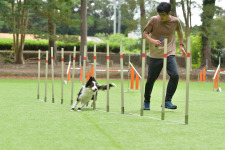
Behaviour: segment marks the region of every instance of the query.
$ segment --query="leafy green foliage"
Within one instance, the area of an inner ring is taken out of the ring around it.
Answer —
[[[123,45],[123,49],[125,53],[136,53],[140,50],[138,50],[139,45],[138,44],[138,40],[136,39],[132,39],[127,37],[123,34],[118,34],[120,33],[110,35],[109,38],[103,33],[104,34],[96,34],[96,36],[100,38],[106,42],[109,42],[111,46],[112,44],[112,49],[116,50],[116,47],[119,47],[121,41]]]

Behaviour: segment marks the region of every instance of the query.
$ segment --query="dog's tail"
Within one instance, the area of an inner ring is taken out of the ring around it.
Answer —
[[[107,90],[107,85],[98,85],[97,88],[98,86],[98,90],[104,90],[102,91]],[[112,87],[116,87],[116,84],[112,83],[109,84],[109,89]]]

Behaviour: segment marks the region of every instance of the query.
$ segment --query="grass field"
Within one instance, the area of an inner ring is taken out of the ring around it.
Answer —
[[[212,83],[202,83],[190,82],[189,125],[183,125],[172,121],[184,122],[185,94],[186,82],[180,82],[176,93],[173,99],[173,103],[179,106],[177,110],[166,110],[165,121],[158,120],[153,118],[160,119],[161,113],[161,107],[162,81],[157,81],[153,90],[151,106],[151,111],[144,111],[144,117],[138,116],[140,112],[140,92],[125,92],[125,112],[138,115],[120,114],[120,80],[112,80],[118,87],[110,89],[110,112],[105,112],[106,108],[106,91],[98,93],[97,110],[93,110],[89,107],[80,112],[70,112],[70,97],[71,93],[70,84],[64,86],[64,104],[60,105],[61,93],[61,80],[55,80],[55,94],[56,104],[51,104],[51,80],[48,81],[48,99],[47,103],[37,100],[37,80],[19,79],[0,79],[0,119],[0,150],[27,150],[31,149],[52,150],[58,150],[76,149],[87,150],[91,149],[100,150],[109,150],[120,149],[124,150],[165,149],[175,149],[179,150],[188,149],[195,150],[202,149],[206,150],[219,149],[224,149],[225,145],[224,141],[225,137],[225,92],[214,92]],[[44,80],[41,80],[41,99],[44,99]],[[74,92],[75,92],[75,98],[81,86],[76,80]],[[225,90],[225,83],[220,83],[222,90]],[[104,84],[107,82],[100,79],[99,83]],[[127,82],[125,82],[125,87],[127,87]]]

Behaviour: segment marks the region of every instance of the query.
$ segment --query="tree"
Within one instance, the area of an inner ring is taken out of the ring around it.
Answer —
[[[181,0],[181,2],[183,13],[184,18],[185,22],[185,33],[186,39],[190,36],[191,30],[191,4],[192,4],[191,0]],[[186,44],[187,46],[187,43]]]
[[[56,25],[54,21],[55,8],[54,7],[50,7],[48,10],[48,27],[49,37],[48,50],[51,55],[51,48],[52,46],[53,48],[53,55],[54,61],[56,64],[57,60],[57,52],[56,37]],[[48,0],[48,3],[53,6],[55,5],[55,0]],[[51,56],[50,54],[49,57],[49,63],[51,63]]]
[[[87,1],[85,0],[81,0],[81,41],[80,52],[81,58],[83,61],[84,51],[84,46],[87,45]]]
[[[172,7],[172,11],[171,9],[172,13],[171,15],[177,17],[176,8],[176,0],[170,0],[170,3]]]
[[[213,19],[215,12],[215,0],[203,0],[203,11],[201,15],[202,26],[201,30],[202,42],[203,46],[202,53],[202,65],[203,67],[206,63],[206,59],[208,59],[208,65],[211,66],[212,66],[211,55],[211,41],[209,40],[210,30],[211,24],[212,26]]]
[[[27,27],[28,21],[29,9],[28,0],[18,0],[16,4],[14,0],[12,0],[10,1],[11,5],[11,12],[13,19],[12,18],[13,26],[13,44],[15,52],[15,63],[18,64],[24,64],[23,52],[24,46],[25,38]]]

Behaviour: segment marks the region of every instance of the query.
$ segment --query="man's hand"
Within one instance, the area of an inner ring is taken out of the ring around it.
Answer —
[[[160,46],[162,44],[161,41],[157,40],[152,40],[152,43],[156,46]]]
[[[183,57],[188,55],[186,53],[183,46],[180,46],[180,52],[183,54],[181,56]]]

